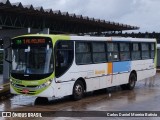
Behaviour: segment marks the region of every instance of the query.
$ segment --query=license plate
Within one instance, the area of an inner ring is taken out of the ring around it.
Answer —
[[[29,91],[28,89],[24,89],[23,88],[22,93],[26,94],[30,92]]]

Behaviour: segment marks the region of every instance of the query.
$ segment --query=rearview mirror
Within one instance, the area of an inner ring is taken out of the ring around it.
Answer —
[[[12,61],[11,57],[12,59],[11,54],[11,38],[7,37],[6,36],[3,40],[3,44],[4,52],[3,51],[4,56],[4,60],[7,62],[11,63],[12,62],[11,59]]]
[[[9,63],[12,63],[11,56],[11,46],[8,47],[4,49],[5,61]]]

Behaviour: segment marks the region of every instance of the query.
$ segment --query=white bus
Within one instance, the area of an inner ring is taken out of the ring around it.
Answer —
[[[132,90],[135,86],[136,81],[137,81],[150,77],[154,76],[156,73],[156,60],[157,56],[156,51],[156,40],[154,39],[133,38],[111,37],[99,37],[81,36],[59,35],[52,35],[36,34],[34,35],[26,35],[17,37],[12,39],[12,66],[10,82],[10,87],[11,93],[16,94],[21,94],[40,97],[61,97],[65,96],[72,95],[75,100],[78,100],[82,98],[85,92],[87,92],[119,85],[123,88]]]

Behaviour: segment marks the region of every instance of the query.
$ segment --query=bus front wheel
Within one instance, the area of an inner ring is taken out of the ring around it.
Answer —
[[[45,104],[49,102],[48,98],[44,97],[37,97],[35,101],[35,104]]]
[[[75,82],[73,89],[73,99],[75,100],[79,100],[83,97],[84,91],[84,86],[82,82],[83,81],[79,81],[79,80]]]

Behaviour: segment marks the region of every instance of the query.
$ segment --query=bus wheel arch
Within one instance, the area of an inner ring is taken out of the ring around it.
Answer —
[[[124,90],[133,90],[135,86],[137,79],[137,72],[135,70],[131,71],[131,72],[128,79],[128,83],[126,84],[121,85],[121,88]]]
[[[74,84],[73,89],[72,96],[74,100],[78,100],[82,99],[83,95],[84,95],[84,91],[86,91],[86,83],[84,79],[82,78],[80,78],[76,80]]]

